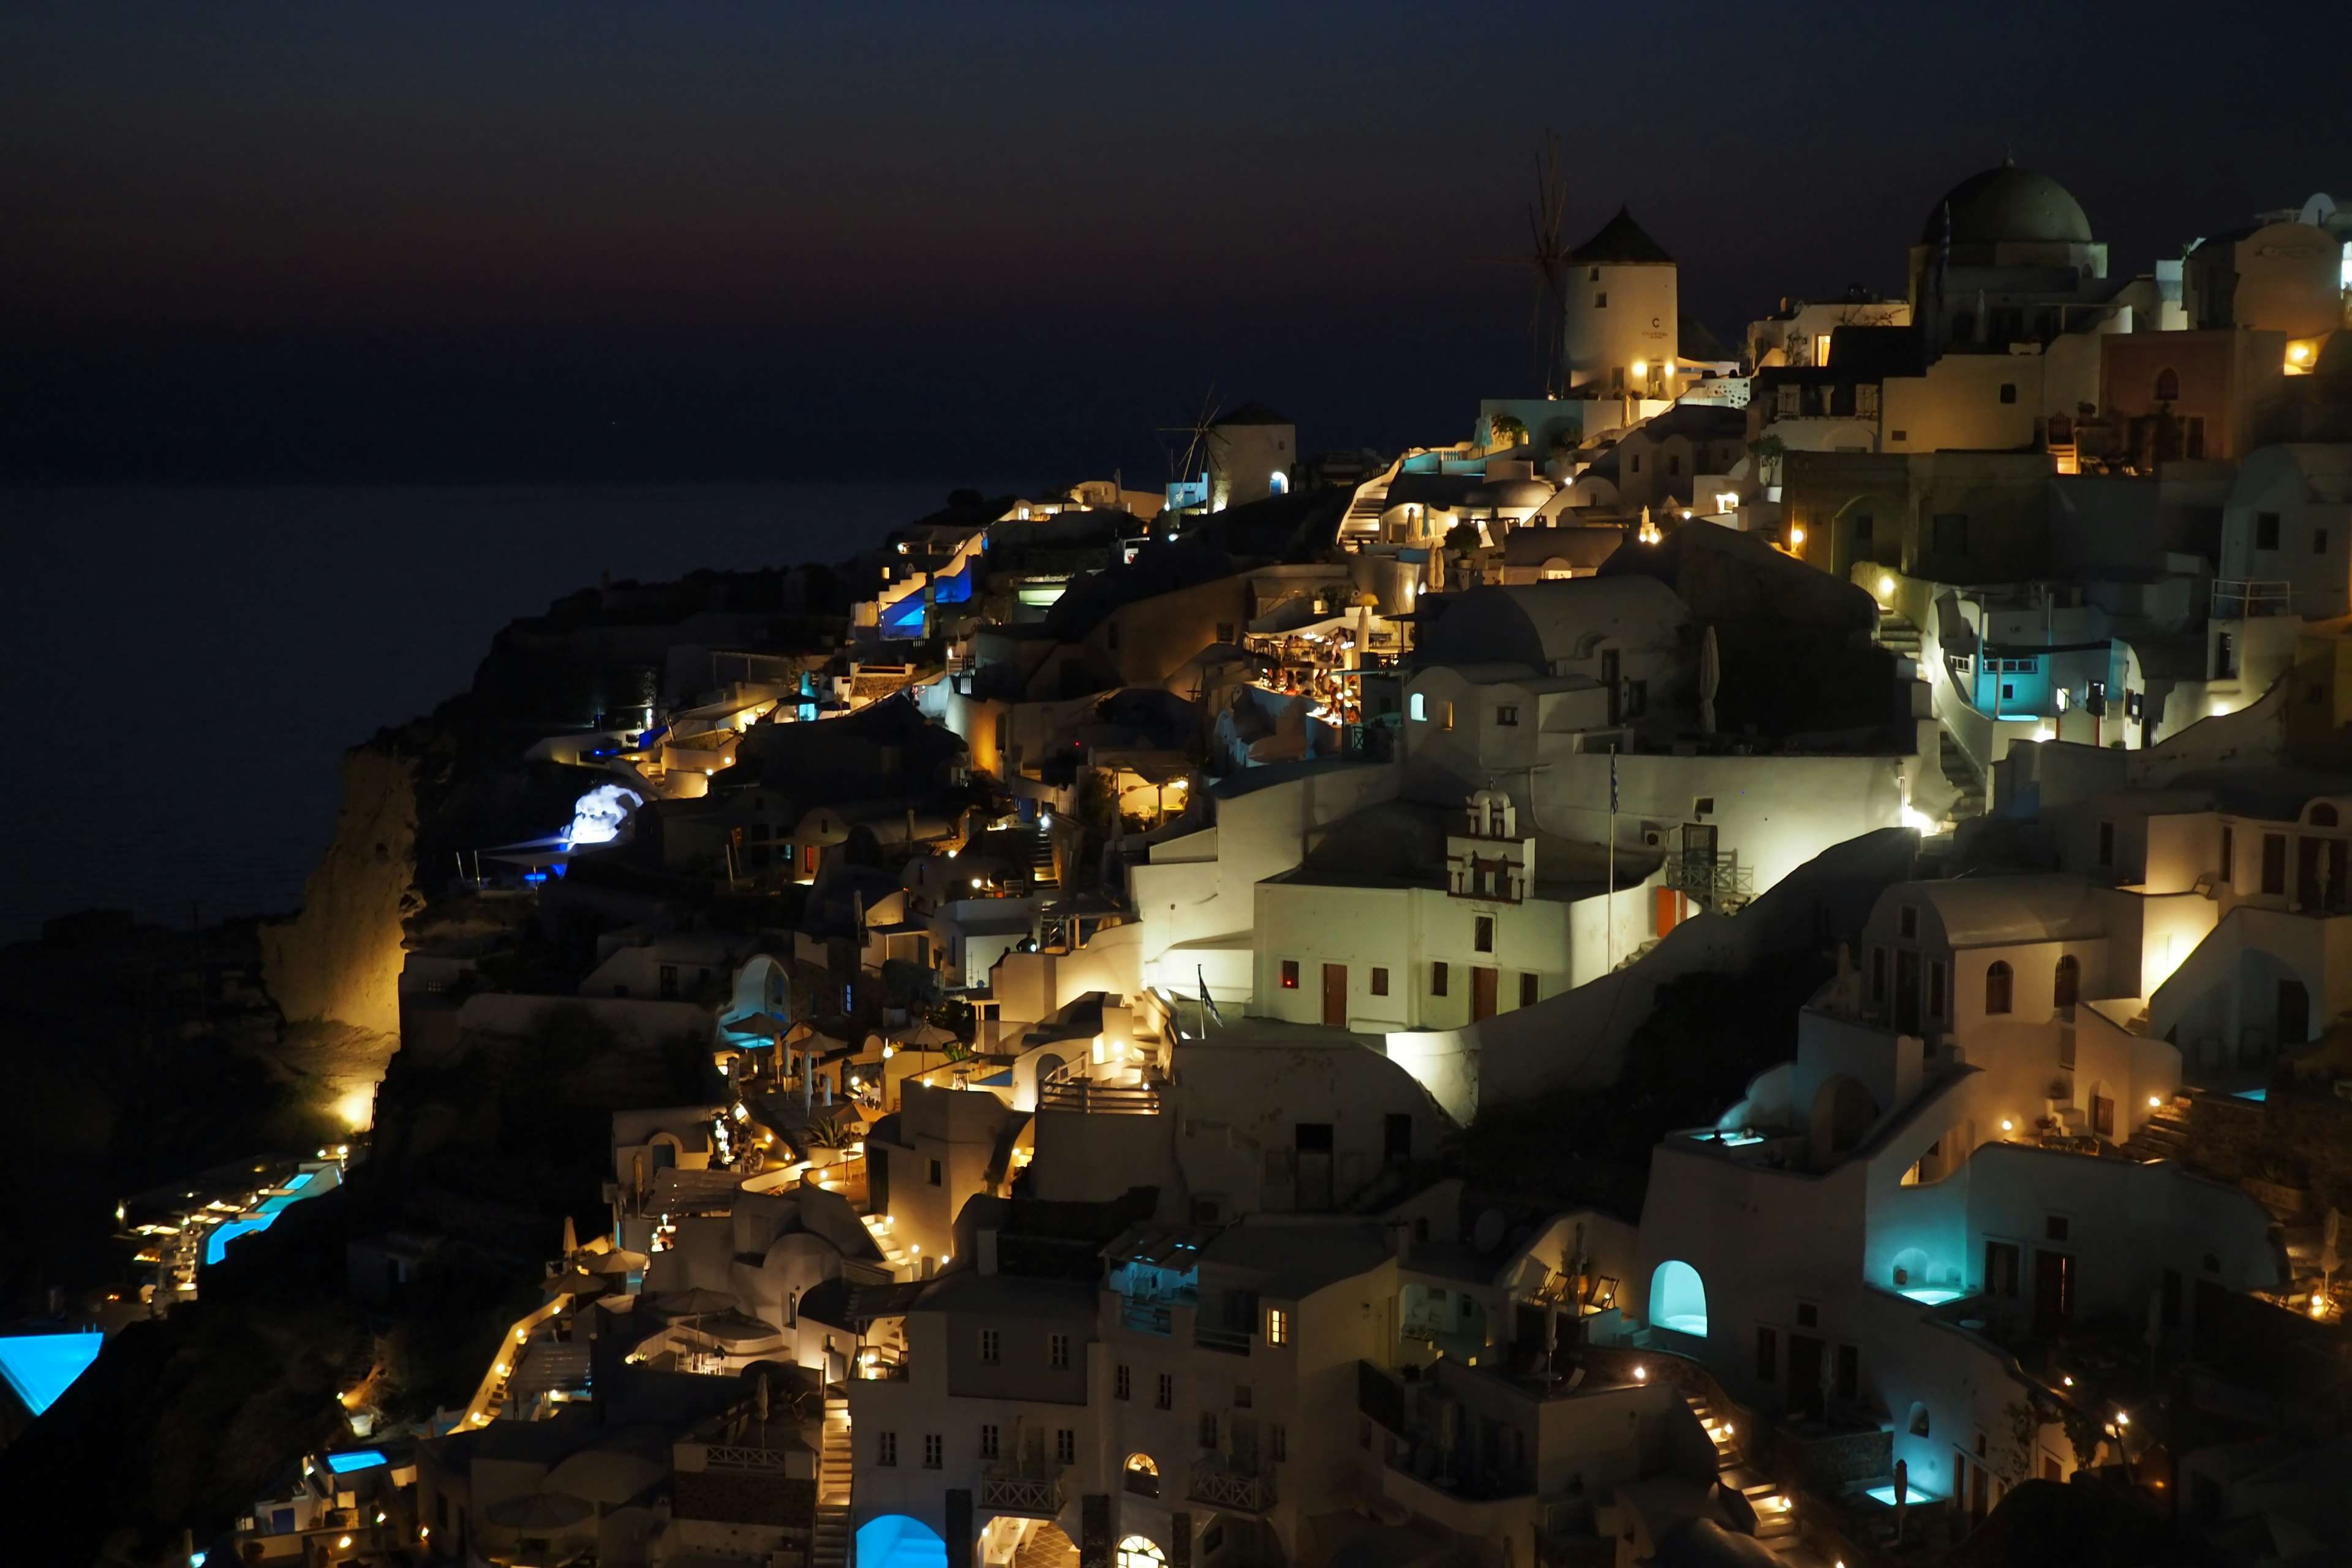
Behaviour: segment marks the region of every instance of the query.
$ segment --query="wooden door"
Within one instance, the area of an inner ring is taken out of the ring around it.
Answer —
[[[1823,1408],[1822,1377],[1825,1344],[1820,1337],[1791,1333],[1788,1344],[1788,1405],[1792,1415],[1819,1416]]]
[[[2281,980],[2277,985],[2277,1042],[2280,1047],[2296,1046],[2306,1042],[2309,1037],[2310,1015],[2308,991],[2299,980]]]
[[[1471,1018],[1475,1022],[1494,1016],[1497,1011],[1498,971],[1493,968],[1475,967],[1472,970],[1473,990]]]
[[[2063,1324],[2072,1318],[2074,1258],[2069,1254],[2050,1249],[2035,1250],[2034,1307],[2036,1322],[2046,1327]]]
[[[2099,1137],[2113,1140],[2116,1131],[2115,1103],[2113,1098],[2095,1093],[2092,1103],[2092,1123],[2095,1133]]]
[[[1348,1021],[1348,971],[1346,965],[1328,963],[1322,965],[1322,1021],[1327,1026],[1345,1028]]]

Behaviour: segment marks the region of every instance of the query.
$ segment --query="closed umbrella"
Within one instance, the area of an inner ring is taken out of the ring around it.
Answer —
[[[1720,682],[1720,662],[1716,631],[1710,624],[1703,633],[1698,677],[1700,729],[1704,734],[1716,733],[1715,700]]]

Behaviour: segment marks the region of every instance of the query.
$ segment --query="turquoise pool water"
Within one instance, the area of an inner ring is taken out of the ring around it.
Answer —
[[[330,1454],[326,1458],[329,1468],[335,1474],[346,1474],[385,1465],[389,1462],[383,1453],[373,1450],[355,1450]]]
[[[332,1190],[333,1183],[321,1186],[315,1182],[319,1172],[306,1171],[296,1173],[282,1184],[285,1190],[260,1202],[252,1217],[237,1219],[217,1226],[206,1239],[204,1261],[208,1266],[224,1260],[228,1245],[237,1238],[267,1230],[285,1210],[296,1203]]]
[[[272,1212],[255,1218],[230,1222],[215,1227],[207,1238],[204,1261],[207,1266],[223,1262],[228,1244],[239,1237],[267,1230],[278,1215]]]
[[[41,1415],[93,1363],[102,1347],[103,1336],[95,1332],[0,1337],[0,1374],[36,1416]]]
[[[1903,1289],[1899,1293],[1911,1300],[1928,1305],[1938,1305],[1961,1298],[1966,1292],[1954,1289],[1936,1287],[1916,1287]]]

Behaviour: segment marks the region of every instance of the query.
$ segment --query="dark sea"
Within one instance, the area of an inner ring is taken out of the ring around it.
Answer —
[[[841,559],[942,503],[949,481],[727,485],[719,487],[0,489],[0,942],[36,934],[45,918],[89,907],[124,908],[165,922],[289,910],[335,826],[344,750],[465,689],[499,628],[602,576],[656,582],[701,567],[748,568]]]

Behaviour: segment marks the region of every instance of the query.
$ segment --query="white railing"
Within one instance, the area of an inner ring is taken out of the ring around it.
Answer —
[[[2292,613],[2293,585],[2287,581],[2223,579],[2218,578],[2212,583],[2211,617],[2222,619],[2242,619],[2284,616]]]

